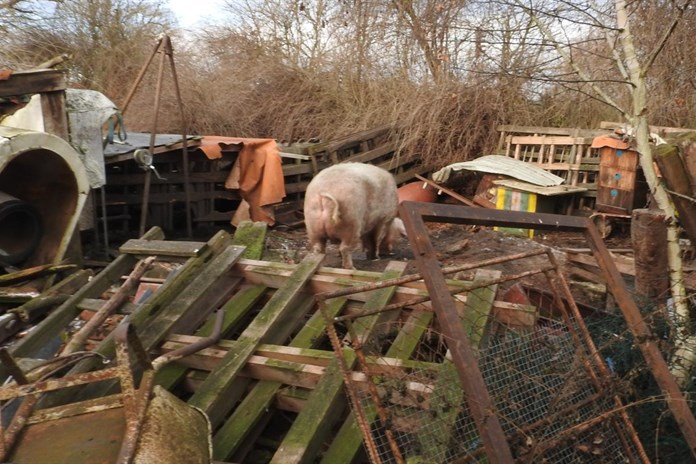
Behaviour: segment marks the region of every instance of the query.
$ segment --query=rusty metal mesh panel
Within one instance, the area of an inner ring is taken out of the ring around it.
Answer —
[[[482,313],[462,308],[460,314],[478,314],[471,320],[461,319],[476,349],[478,364],[494,406],[492,414],[498,415],[514,457],[527,462],[569,463],[573,462],[608,463],[641,462],[640,452],[635,445],[637,439],[632,425],[622,413],[623,407],[614,396],[611,376],[602,374],[578,330],[580,322],[568,317],[566,324],[552,319],[544,319],[526,327],[514,327],[500,323],[493,311]],[[438,462],[486,462],[486,454],[476,425],[471,416],[456,367],[449,359],[446,341],[432,312],[404,311],[397,316],[383,317],[373,338],[362,345],[360,338],[351,338],[351,327],[338,327],[344,335],[344,346],[349,346],[357,353],[356,374],[346,377],[346,387],[353,392],[353,411],[364,418],[363,434],[372,462]],[[477,291],[463,294],[470,302],[477,298]]]

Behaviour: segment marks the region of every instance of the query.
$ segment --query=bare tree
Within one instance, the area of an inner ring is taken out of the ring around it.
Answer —
[[[544,37],[573,72],[573,76],[599,99],[619,112],[632,128],[632,132],[640,158],[640,164],[653,198],[660,209],[664,210],[668,223],[668,256],[672,298],[682,327],[678,334],[689,333],[690,319],[684,286],[681,253],[678,241],[678,229],[673,207],[654,170],[652,148],[648,123],[650,119],[648,89],[648,76],[656,60],[665,48],[690,5],[690,0],[679,3],[670,3],[669,21],[656,40],[641,50],[636,46],[636,37],[632,31],[631,12],[624,0],[600,4],[590,1],[581,3],[567,2],[551,2],[543,6],[532,6],[528,3],[515,0],[515,4],[529,15]],[[614,72],[601,74],[601,67],[585,68],[577,58],[580,48],[578,43],[588,37],[597,37],[598,33],[605,41],[605,54],[601,57],[604,62],[613,62]],[[691,356],[688,362],[673,371],[683,384],[688,380],[687,373],[696,360]],[[679,350],[693,342],[691,338],[677,340]]]

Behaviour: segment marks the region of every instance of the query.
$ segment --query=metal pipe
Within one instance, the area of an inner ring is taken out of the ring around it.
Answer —
[[[43,232],[41,217],[38,211],[30,204],[8,194],[0,191],[0,265],[17,265],[28,259],[34,252],[40,243]]]

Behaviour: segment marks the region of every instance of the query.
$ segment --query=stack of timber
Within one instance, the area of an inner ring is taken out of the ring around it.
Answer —
[[[415,178],[415,174],[422,174],[427,170],[420,165],[418,155],[400,155],[393,128],[385,126],[326,142],[279,144],[286,194],[286,200],[274,208],[280,223],[292,223],[302,219],[295,214],[301,207],[307,185],[320,170],[340,162],[356,162],[369,163],[385,168],[394,174],[399,185]],[[194,223],[205,227],[215,223],[228,223],[242,200],[239,191],[225,188],[225,183],[241,149],[241,144],[221,144],[221,158],[210,159],[199,149],[202,137],[192,137],[188,140],[190,197],[191,211]],[[148,204],[149,223],[158,224],[167,231],[184,228],[186,199],[181,138],[170,136],[171,141],[155,146]],[[135,161],[133,152],[107,157],[104,204],[96,208],[100,221],[108,221],[111,229],[126,232],[137,229],[143,200],[145,172]],[[134,139],[145,134],[129,134]],[[160,135],[163,141],[168,141],[165,135]]]
[[[559,128],[501,125],[497,128],[499,135],[497,153],[534,164],[539,167],[565,179],[565,184],[584,188],[588,190],[573,197],[568,209],[573,215],[594,209],[597,192],[597,185],[600,166],[599,151],[590,147],[595,136],[606,134],[607,130],[585,130],[574,128]]]
[[[390,356],[404,357],[389,363],[388,369],[412,369],[408,354],[420,344],[431,340],[435,322],[428,302],[379,313],[384,306],[408,302],[428,295],[422,280],[374,291],[367,291],[328,300],[327,315],[317,310],[316,294],[393,278],[405,272],[405,262],[390,262],[382,273],[320,267],[323,255],[308,254],[298,265],[260,261],[265,225],[252,224],[260,229],[255,242],[242,244],[223,230],[206,242],[166,241],[162,230],[154,227],[138,240],[130,240],[123,245],[117,258],[9,349],[20,365],[30,365],[59,351],[71,324],[81,312],[96,312],[110,305],[117,316],[127,317],[146,351],[153,357],[196,342],[212,333],[214,310],[223,309],[222,338],[216,345],[163,367],[156,375],[156,384],[205,412],[212,423],[214,456],[217,461],[286,463],[325,460],[321,462],[350,462],[361,453],[361,435],[355,428],[350,429],[351,418],[344,392],[344,381],[325,333],[325,319],[369,310],[375,313],[374,322],[361,333],[365,342],[385,336],[385,324],[378,323],[385,318],[405,320],[394,337]],[[528,314],[529,307],[492,299],[485,313],[504,323],[520,319],[514,313]],[[83,401],[108,394],[111,384],[71,392],[63,401]],[[92,350],[106,359],[114,359],[114,332],[105,334]],[[121,285],[145,259],[155,260],[136,285]],[[66,375],[90,372],[103,365],[92,358],[79,362]],[[450,291],[465,291],[471,283],[463,280],[448,280]],[[129,299],[119,306],[110,304],[114,295],[127,289]],[[354,381],[367,387],[359,371],[354,373]],[[437,361],[430,361],[429,370],[438,371]],[[49,448],[51,443],[36,443],[31,446]],[[67,346],[80,347],[73,336]]]
[[[327,142],[280,144],[279,148],[281,152],[287,197],[285,202],[275,207],[277,219],[284,220],[284,213],[292,214],[301,208],[307,186],[313,177],[322,169],[341,162],[357,162],[373,164],[390,171],[394,176],[398,185],[414,179],[418,175],[425,173],[428,169],[420,164],[420,158],[414,154],[407,155],[399,152],[394,128],[389,125],[365,131]]]

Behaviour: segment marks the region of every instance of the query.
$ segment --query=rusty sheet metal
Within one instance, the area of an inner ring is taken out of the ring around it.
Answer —
[[[542,230],[559,230],[583,233],[605,277],[607,284],[629,327],[644,358],[663,393],[670,408],[694,456],[696,457],[696,421],[685,398],[658,347],[635,302],[632,298],[595,225],[587,218],[546,214],[483,209],[441,204],[405,202],[400,206],[400,213],[409,234],[409,240],[412,245],[438,316],[450,340],[466,341],[465,334],[457,334],[457,328],[461,327],[453,317],[452,299],[448,295],[444,279],[429,238],[424,222],[434,222],[493,226],[530,228]],[[480,432],[487,453],[492,462],[507,462],[509,449],[501,451],[505,438],[496,421],[491,421],[490,400],[467,342],[454,344],[450,348],[457,368],[469,398],[481,399],[469,404]],[[483,397],[474,396],[482,393]]]
[[[18,384],[0,388],[0,400],[7,401],[19,398],[24,398],[9,426],[0,440],[0,461],[10,455],[11,461],[18,463],[53,462],[117,462],[121,464],[162,462],[188,464],[209,462],[212,455],[211,431],[207,416],[169,393],[154,386],[154,369],[132,325],[123,322],[114,331],[117,362],[115,366],[96,371],[71,375],[63,378],[50,378],[60,369],[95,353],[75,353],[54,359],[40,367],[38,380],[30,384],[7,350],[0,350],[0,360],[13,374]],[[43,411],[38,415],[42,420],[32,418],[33,409],[42,393],[109,379],[118,379],[121,393],[107,397],[56,407],[48,414]],[[220,336],[223,312],[219,311],[213,334],[199,343],[180,351],[157,360],[160,367],[173,360],[217,342]],[[135,370],[143,370],[140,386],[136,387]]]
[[[471,171],[505,175],[539,186],[555,186],[563,183],[564,179],[530,163],[502,155],[486,155],[473,160],[451,164],[432,174],[434,182],[443,183],[450,177],[452,171],[467,170]]]

